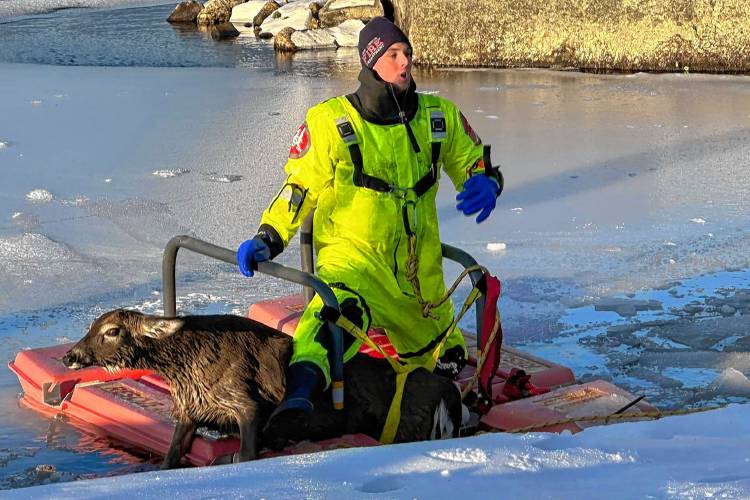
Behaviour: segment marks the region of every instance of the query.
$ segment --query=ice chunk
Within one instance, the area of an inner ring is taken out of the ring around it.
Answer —
[[[15,226],[20,227],[25,231],[29,231],[33,229],[39,225],[39,219],[37,215],[20,212],[15,212],[11,218],[12,222]]]
[[[709,386],[709,390],[721,394],[729,396],[750,397],[750,380],[741,372],[733,368],[726,368]]]
[[[690,219],[691,222],[695,222],[694,223],[703,225],[706,224],[706,220],[702,218],[698,217],[699,218],[694,218]]]
[[[167,178],[176,177],[190,172],[190,169],[177,168],[179,169],[163,169],[152,172],[153,175],[158,177]]]
[[[235,174],[220,174],[213,172],[204,174],[204,176],[207,180],[211,182],[228,183],[236,182],[242,180],[243,176]]]
[[[69,206],[81,206],[85,205],[90,201],[89,198],[83,195],[80,195],[73,198],[61,200],[61,204]]]
[[[26,199],[32,202],[39,203],[44,203],[51,202],[54,198],[52,194],[47,190],[42,188],[38,188],[33,190],[26,194]]]
[[[504,243],[498,242],[496,243],[488,243],[486,247],[487,249],[488,250],[493,252],[506,250],[506,244]]]

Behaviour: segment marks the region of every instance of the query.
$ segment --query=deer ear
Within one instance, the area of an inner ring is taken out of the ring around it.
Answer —
[[[162,318],[149,318],[148,322],[144,320],[142,334],[150,338],[161,339],[165,338],[179,331],[184,325],[184,321],[176,318],[172,319]]]

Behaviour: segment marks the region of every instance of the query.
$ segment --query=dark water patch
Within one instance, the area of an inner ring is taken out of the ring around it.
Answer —
[[[64,418],[52,415],[46,416],[26,407],[18,395],[19,387],[0,389],[1,408],[0,418],[7,427],[0,435],[3,444],[0,450],[0,490],[127,473],[148,468],[156,468],[155,463],[158,459],[129,449],[104,437],[96,435],[93,429],[84,430]]]

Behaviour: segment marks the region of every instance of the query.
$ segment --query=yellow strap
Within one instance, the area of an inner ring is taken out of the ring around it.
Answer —
[[[386,352],[376,343],[360,328],[342,315],[336,322],[338,326],[350,333],[363,342],[380,353],[389,363],[396,373],[396,390],[389,409],[384,427],[379,441],[383,444],[392,444],[395,438],[401,418],[401,406],[405,384],[409,373],[418,368],[420,365],[404,365],[400,363]]]
[[[379,440],[382,444],[393,444],[400,423],[401,413],[401,406],[406,380],[410,372],[397,373],[396,380],[396,391],[390,406],[385,425]]]
[[[410,373],[421,366],[416,364],[402,364],[390,355],[369,337],[362,329],[342,315],[336,321],[337,325],[381,354],[389,363],[396,373],[396,390],[392,400],[383,430],[379,441],[383,444],[392,444],[396,436],[401,416],[401,407],[406,380]],[[464,303],[459,313],[454,319],[441,342],[436,347],[430,359],[424,367],[432,372],[436,365],[443,347],[451,333],[471,306],[480,297],[481,293],[475,286],[470,293]]]
[[[342,315],[340,315],[335,324],[340,327],[378,352],[388,361],[397,373],[401,373],[407,366],[403,365],[391,356],[389,355],[376,343],[359,327]]]
[[[444,337],[433,352],[431,358],[425,368],[432,372],[437,364],[443,347],[446,343],[452,332],[469,309],[477,299],[481,296],[481,293],[475,286],[467,297],[461,309],[454,319]]]

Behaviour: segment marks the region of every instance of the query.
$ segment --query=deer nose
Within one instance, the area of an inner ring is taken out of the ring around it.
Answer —
[[[74,346],[72,349],[68,351],[62,359],[64,365],[69,368],[79,368],[85,366],[89,366],[93,363],[90,357],[83,354]]]
[[[74,364],[76,363],[75,358],[75,357],[72,351],[68,351],[62,359],[63,364],[67,367],[69,367]]]

